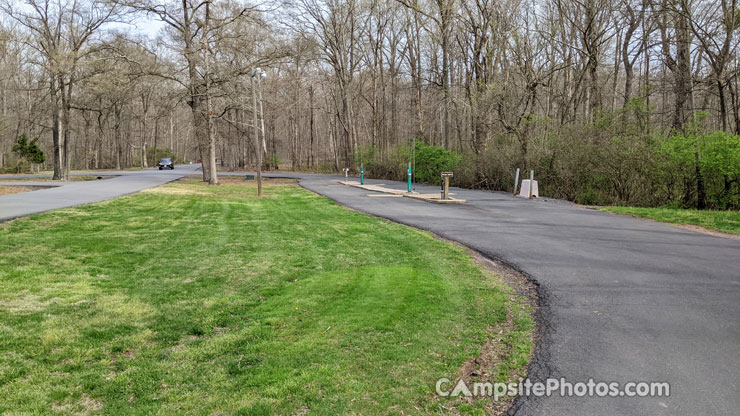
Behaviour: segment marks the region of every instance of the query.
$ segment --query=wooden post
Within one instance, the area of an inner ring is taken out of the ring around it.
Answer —
[[[441,199],[444,200],[448,200],[449,198],[449,178],[453,176],[453,172],[442,172],[441,176],[442,178],[442,192]]]

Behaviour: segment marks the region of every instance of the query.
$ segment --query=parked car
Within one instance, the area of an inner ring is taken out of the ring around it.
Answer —
[[[161,170],[165,168],[174,169],[174,164],[171,158],[162,158],[158,163],[159,170]]]

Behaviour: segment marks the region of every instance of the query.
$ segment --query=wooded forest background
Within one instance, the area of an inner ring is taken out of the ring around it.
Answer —
[[[216,185],[218,169],[252,169],[261,150],[264,168],[339,172],[346,166],[356,172],[362,164],[370,177],[404,180],[414,141],[416,180],[437,184],[440,170],[455,170],[454,185],[508,191],[513,188],[515,169],[534,170],[542,194],[589,204],[666,205],[723,209],[740,209],[740,94],[737,31],[740,25],[737,0],[305,0],[257,3],[232,0],[152,1],[148,0],[0,0],[0,167],[6,171],[53,169],[55,179],[66,179],[71,169],[150,167],[161,157],[175,157],[178,162],[203,161],[203,179]],[[21,135],[39,146],[48,156],[40,167],[11,150]],[[156,37],[132,29],[154,22],[164,22]],[[266,77],[253,76],[257,67],[265,70]]]

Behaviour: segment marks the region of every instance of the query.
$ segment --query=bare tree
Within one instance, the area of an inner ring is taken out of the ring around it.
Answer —
[[[213,0],[194,1],[184,0],[180,3],[174,2],[163,3],[152,1],[128,2],[128,7],[155,15],[169,27],[172,44],[186,63],[185,80],[176,79],[188,89],[188,104],[192,111],[199,151],[203,160],[203,180],[213,185],[218,184],[216,157],[216,146],[213,103],[214,75],[212,70],[214,41],[220,32],[235,24],[257,9],[252,6],[246,6],[226,4],[218,8],[212,5]]]
[[[733,41],[735,32],[740,26],[740,17],[737,0],[697,1],[697,10],[688,16],[692,32],[700,44],[712,69],[714,81],[717,88],[719,105],[720,123],[724,131],[728,131],[728,116],[726,103],[725,90],[727,83],[727,69],[731,58],[736,49],[736,45]]]
[[[343,157],[345,166],[352,166],[351,156],[357,149],[357,143],[355,139],[355,124],[353,108],[353,93],[355,73],[359,65],[358,46],[356,40],[358,28],[358,17],[357,8],[359,3],[355,0],[301,0],[302,10],[306,13],[304,18],[299,14],[294,15],[300,28],[309,36],[314,36],[318,41],[324,52],[324,58],[331,66],[335,74],[337,90],[339,94],[340,110],[337,114],[337,121],[341,127],[343,139]]]
[[[635,39],[638,30],[644,27],[644,23],[646,12],[648,8],[647,0],[641,0],[636,6],[633,0],[621,0],[620,8],[620,12],[622,16],[622,23],[624,32],[621,44],[621,51],[622,63],[625,73],[625,80],[623,98],[623,108],[626,109],[630,101],[632,94],[634,75],[634,66],[636,61],[642,54],[647,46],[644,42],[641,42],[639,38]],[[626,110],[623,114],[624,118],[628,117],[628,113]]]
[[[78,68],[82,59],[91,51],[88,47],[93,37],[105,23],[112,21],[120,15],[121,9],[114,4],[98,0],[76,1],[24,0],[22,8],[15,2],[7,1],[1,6],[2,11],[29,30],[31,38],[25,43],[42,57],[40,64],[47,75],[49,96],[52,109],[52,132],[54,151],[54,179],[66,180],[69,176],[70,166],[70,116],[73,98],[73,92],[77,82]]]
[[[672,128],[676,130],[682,130],[688,118],[694,112],[693,91],[693,82],[691,70],[690,20],[691,12],[688,0],[662,0],[658,14],[658,26],[661,36],[661,46],[665,64],[674,75],[674,92],[675,96]],[[675,49],[675,55],[671,50]]]

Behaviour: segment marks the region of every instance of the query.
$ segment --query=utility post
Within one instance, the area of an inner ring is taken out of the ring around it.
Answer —
[[[449,181],[452,176],[453,178],[453,172],[442,172],[441,177],[442,181],[441,198],[443,200],[449,200]]]
[[[533,195],[534,179],[534,170],[531,170],[530,172],[529,191],[529,199],[532,199]]]
[[[408,181],[407,192],[411,193],[412,191],[412,167],[411,160],[408,165]]]
[[[260,68],[256,68],[251,75],[252,98],[253,104],[253,123],[255,135],[255,149],[257,156],[257,172],[258,192],[258,196],[262,197],[262,157],[263,153],[259,141],[259,128],[257,124],[257,87],[255,82],[255,78],[258,77],[264,78],[266,75],[264,71]]]
[[[418,132],[413,136],[412,141],[411,156],[411,160],[409,168],[410,181],[411,185],[410,184],[409,193],[415,189],[414,184],[415,183],[414,179],[415,172],[416,174],[415,167],[415,158],[416,138],[419,133]]]

